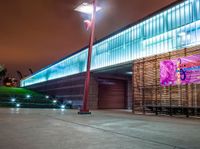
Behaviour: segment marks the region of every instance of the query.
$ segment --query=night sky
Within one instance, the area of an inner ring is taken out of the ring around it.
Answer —
[[[16,76],[16,70],[20,70],[24,74],[28,74],[28,68],[31,68],[36,71],[78,50],[87,45],[89,37],[89,33],[84,29],[83,20],[83,16],[73,10],[80,1],[81,0],[0,0],[0,64],[4,64],[8,68],[9,74]],[[177,0],[98,0],[99,5],[104,8],[97,14],[96,31],[95,35],[97,40],[115,31],[120,28],[138,20],[139,19]]]

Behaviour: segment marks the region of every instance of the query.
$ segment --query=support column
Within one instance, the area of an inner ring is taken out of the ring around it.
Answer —
[[[98,109],[98,82],[94,76],[93,75],[92,73],[90,79],[90,83],[89,98],[89,108],[92,109]]]

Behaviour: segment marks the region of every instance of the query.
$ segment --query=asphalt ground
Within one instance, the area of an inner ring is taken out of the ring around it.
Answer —
[[[122,112],[114,110],[100,110],[92,111],[92,115],[78,115],[76,110],[64,110],[42,109],[16,109],[0,108],[0,149],[200,149],[200,119],[188,118],[182,118],[162,116],[156,116],[134,115],[129,112]]]

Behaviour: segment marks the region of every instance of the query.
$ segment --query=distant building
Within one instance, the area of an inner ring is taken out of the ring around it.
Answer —
[[[182,108],[183,112],[189,108],[199,110],[197,109],[200,105],[200,46],[198,46],[200,43],[200,0],[186,0],[181,2],[177,2],[143,19],[136,23],[131,24],[96,42],[93,47],[91,70],[92,68],[92,76],[90,86],[90,99],[89,104],[90,108],[111,109],[131,109],[135,112],[139,111],[143,112],[150,111],[157,112],[164,107],[172,112],[172,107]],[[26,87],[53,95],[59,98],[72,101],[76,105],[81,104],[83,93],[84,81],[86,68],[87,46],[77,52],[37,72],[21,81],[21,87]]]

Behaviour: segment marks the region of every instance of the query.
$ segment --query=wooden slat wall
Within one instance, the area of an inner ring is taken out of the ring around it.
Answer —
[[[184,49],[173,52],[169,52],[161,55],[158,55],[142,59],[137,60],[133,62],[133,68],[132,66],[133,74],[132,80],[133,82],[133,111],[138,111],[145,112],[145,105],[155,105],[172,106],[195,107],[196,107],[200,106],[200,84],[195,84],[171,86],[164,87],[160,86],[160,62],[164,60],[171,59],[188,56],[198,54],[200,54],[200,47],[194,47],[192,48]]]

